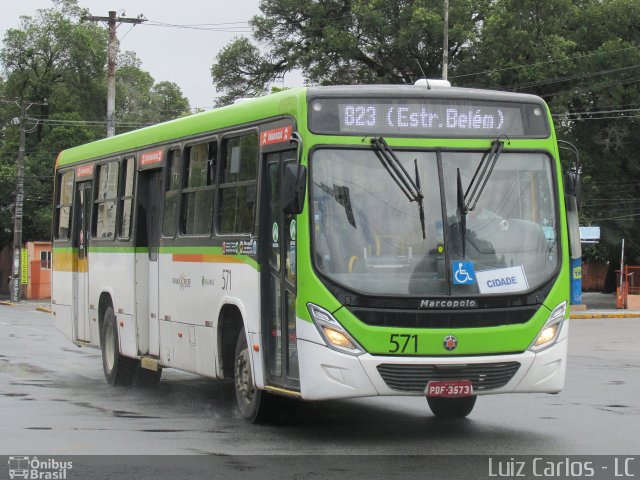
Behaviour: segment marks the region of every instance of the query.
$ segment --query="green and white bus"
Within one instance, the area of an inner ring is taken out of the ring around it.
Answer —
[[[56,325],[75,345],[101,348],[106,381],[114,385],[158,382],[163,368],[174,368],[217,379],[234,379],[239,411],[249,422],[263,419],[277,408],[280,396],[311,400],[400,395],[425,396],[435,416],[458,417],[469,415],[478,395],[519,392],[559,392],[564,385],[567,355],[570,241],[568,218],[575,217],[574,174],[562,175],[557,143],[548,107],[540,98],[530,95],[449,87],[441,82],[423,80],[408,86],[341,86],[291,89],[61,151],[56,164],[52,304]]]

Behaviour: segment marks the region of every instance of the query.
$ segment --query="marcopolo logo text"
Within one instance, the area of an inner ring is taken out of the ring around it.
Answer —
[[[477,300],[467,299],[423,299],[420,303],[420,308],[427,309],[444,309],[467,308],[477,308]]]

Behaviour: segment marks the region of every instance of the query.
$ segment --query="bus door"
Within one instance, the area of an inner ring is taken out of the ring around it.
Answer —
[[[299,390],[299,376],[296,329],[295,301],[296,297],[296,223],[294,215],[284,214],[282,210],[283,205],[281,187],[283,183],[284,165],[296,162],[296,149],[282,152],[270,153],[266,155],[265,186],[264,190],[265,194],[261,230],[262,254],[261,259],[263,310],[263,338],[266,342],[266,368],[268,384],[292,389]]]
[[[138,176],[136,224],[135,242],[136,248],[136,285],[135,289],[137,326],[140,337],[139,344],[142,354],[159,355],[159,297],[158,293],[159,285],[159,260],[158,262],[162,197],[162,169],[140,171]],[[144,336],[148,342],[148,352],[144,350]]]
[[[75,339],[84,342],[91,342],[89,306],[89,269],[88,254],[90,241],[92,201],[92,185],[90,181],[76,183],[75,190],[75,218],[73,224],[73,245],[77,251],[77,255],[73,255],[73,287],[75,330]]]

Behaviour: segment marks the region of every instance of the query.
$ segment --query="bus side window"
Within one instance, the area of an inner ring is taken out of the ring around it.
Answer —
[[[94,238],[101,239],[113,239],[115,235],[116,217],[118,194],[119,162],[114,161],[99,165],[97,181],[98,185],[98,190],[95,202],[95,206],[98,215],[94,215],[95,221],[93,234]]]
[[[176,232],[180,183],[180,171],[179,169],[181,150],[171,150],[168,155],[166,169],[163,218],[162,231],[163,236],[168,237],[174,237]]]
[[[183,176],[181,229],[181,234],[192,235],[205,235],[210,234],[213,208],[214,185],[212,182],[213,178],[211,166],[211,155],[210,151],[215,142],[198,144],[187,148],[187,153],[185,157]]]
[[[127,239],[130,237],[131,227],[131,223],[133,208],[133,193],[134,181],[135,161],[134,157],[129,157],[124,160],[124,171],[122,176],[121,199],[121,211],[122,213],[120,222],[119,237],[122,239]]]
[[[56,236],[57,240],[68,240],[71,226],[71,215],[73,195],[74,171],[68,171],[58,175],[57,193],[56,220],[57,221]]]
[[[219,228],[220,233],[250,233],[253,228],[256,199],[256,188],[258,145],[258,136],[257,132],[254,132],[226,140],[221,161]]]

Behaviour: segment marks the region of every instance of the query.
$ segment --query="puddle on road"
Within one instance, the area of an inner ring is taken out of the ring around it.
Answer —
[[[76,354],[85,355],[92,355],[92,352],[91,352],[76,348],[75,349],[73,348],[64,347],[60,350],[67,352],[76,353]]]
[[[43,381],[29,377],[42,377],[49,376],[53,371],[27,363],[13,363],[2,357],[0,365],[0,372],[8,374],[17,380],[23,380],[31,382],[38,381]]]
[[[133,412],[115,410],[112,412],[113,416],[120,418],[128,418],[151,419],[158,419],[163,417],[154,416],[150,416],[144,415],[134,412]]]
[[[0,393],[1,396],[10,397],[16,397],[18,398],[23,397],[27,397],[28,395],[29,394],[21,393]]]
[[[49,388],[61,388],[64,386],[47,380],[30,380],[27,382],[9,382],[9,385],[16,386],[42,387]]]
[[[72,401],[68,399],[62,398],[54,398],[50,401],[68,403],[72,405],[93,410],[97,410],[98,412],[107,414],[111,411],[104,408],[99,407],[87,402],[76,401]]]
[[[190,432],[193,430],[172,429],[141,429],[136,431],[139,431],[137,432],[154,433],[175,433]]]

